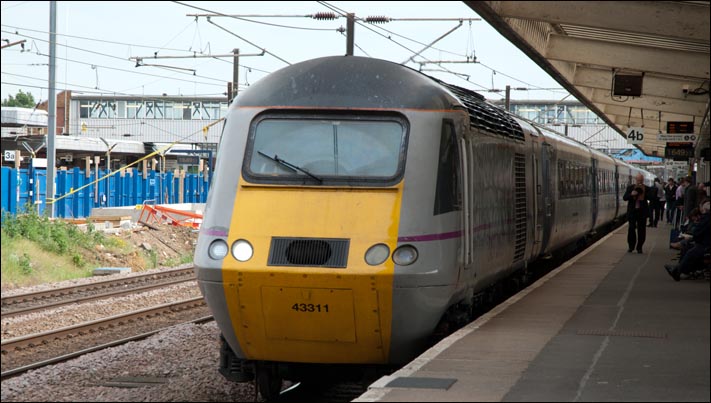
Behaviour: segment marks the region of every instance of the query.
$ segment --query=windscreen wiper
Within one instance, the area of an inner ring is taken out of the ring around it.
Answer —
[[[272,157],[258,150],[258,154],[259,154],[284,166],[295,172],[300,171],[321,183],[324,181],[317,176],[300,167],[290,163],[280,158],[276,154]]]

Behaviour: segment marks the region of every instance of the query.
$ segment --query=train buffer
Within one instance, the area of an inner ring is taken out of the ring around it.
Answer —
[[[199,230],[203,218],[202,214],[179,210],[163,206],[143,204],[141,208],[141,212],[137,221],[151,228],[156,229],[157,225],[166,224],[176,226],[184,226]]]

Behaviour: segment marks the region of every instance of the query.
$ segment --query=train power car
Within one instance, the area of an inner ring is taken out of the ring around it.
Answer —
[[[278,394],[282,379],[299,379],[309,368],[336,364],[371,365],[403,365],[423,351],[436,328],[445,323],[470,320],[481,295],[508,276],[525,270],[528,263],[600,230],[625,213],[621,194],[639,170],[562,136],[517,118],[490,104],[474,92],[445,83],[398,64],[370,58],[347,56],[318,58],[289,66],[264,78],[236,97],[226,121],[194,259],[199,285],[223,336],[220,372],[234,381],[256,381],[265,398]]]

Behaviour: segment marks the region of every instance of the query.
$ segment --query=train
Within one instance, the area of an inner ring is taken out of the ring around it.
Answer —
[[[222,342],[219,370],[229,380],[244,382],[256,380],[260,393],[268,398],[277,395],[283,379],[298,379],[312,368],[332,368],[335,364],[388,366],[404,364],[422,352],[434,332],[445,323],[468,321],[485,294],[513,274],[525,273],[530,263],[606,228],[626,214],[623,192],[639,172],[650,186],[654,175],[493,106],[478,93],[444,82],[407,67],[384,60],[353,56],[332,56],[305,61],[274,72],[241,93],[232,104],[221,134],[216,164],[194,258],[198,284],[220,330]]]

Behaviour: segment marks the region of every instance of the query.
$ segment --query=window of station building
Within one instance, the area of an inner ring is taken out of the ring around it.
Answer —
[[[587,108],[583,107],[578,107],[572,106],[574,107],[568,107],[568,112],[572,119],[573,119],[573,123],[579,124],[583,124],[594,123],[594,119],[591,118],[595,116]]]
[[[174,102],[172,101],[165,101],[163,106],[164,110],[164,119],[174,119]]]
[[[203,104],[203,114],[202,118],[204,119],[211,120],[218,119],[220,115],[220,104],[216,102],[207,102]]]
[[[164,110],[164,101],[160,100],[154,102],[155,114],[155,118],[158,119],[165,119],[166,116]]]
[[[126,118],[126,101],[118,101],[116,102],[117,108],[116,117],[119,118]]]
[[[81,101],[80,102],[80,118],[87,118],[90,116],[90,112],[93,106],[92,102],[87,100],[83,100]]]
[[[543,117],[545,114],[545,107],[540,105],[515,105],[514,112],[515,113],[524,118],[535,122],[540,123],[544,121]]]
[[[115,103],[111,103],[107,101],[91,101],[92,105],[89,111],[89,118],[109,118],[114,117]]]
[[[187,103],[187,107],[184,111],[183,115],[183,119],[187,120],[196,119],[200,119],[201,115],[200,107],[200,103],[198,102],[190,102],[192,103]]]
[[[145,104],[145,118],[155,118],[155,103],[152,101],[146,101]]]
[[[127,101],[126,109],[127,107],[127,113],[126,117],[130,119],[141,119],[145,117],[145,111],[144,106],[142,101]]]
[[[183,102],[156,100],[137,100],[121,101],[113,100],[109,101],[97,100],[80,100],[79,105],[79,118],[109,118],[136,119],[201,120],[216,120],[227,115],[228,107],[227,102],[208,102],[194,101]]]
[[[184,102],[174,102],[173,106],[172,107],[173,113],[171,118],[174,119],[184,119],[185,112],[187,109],[187,113],[189,117],[190,105],[191,104]]]

